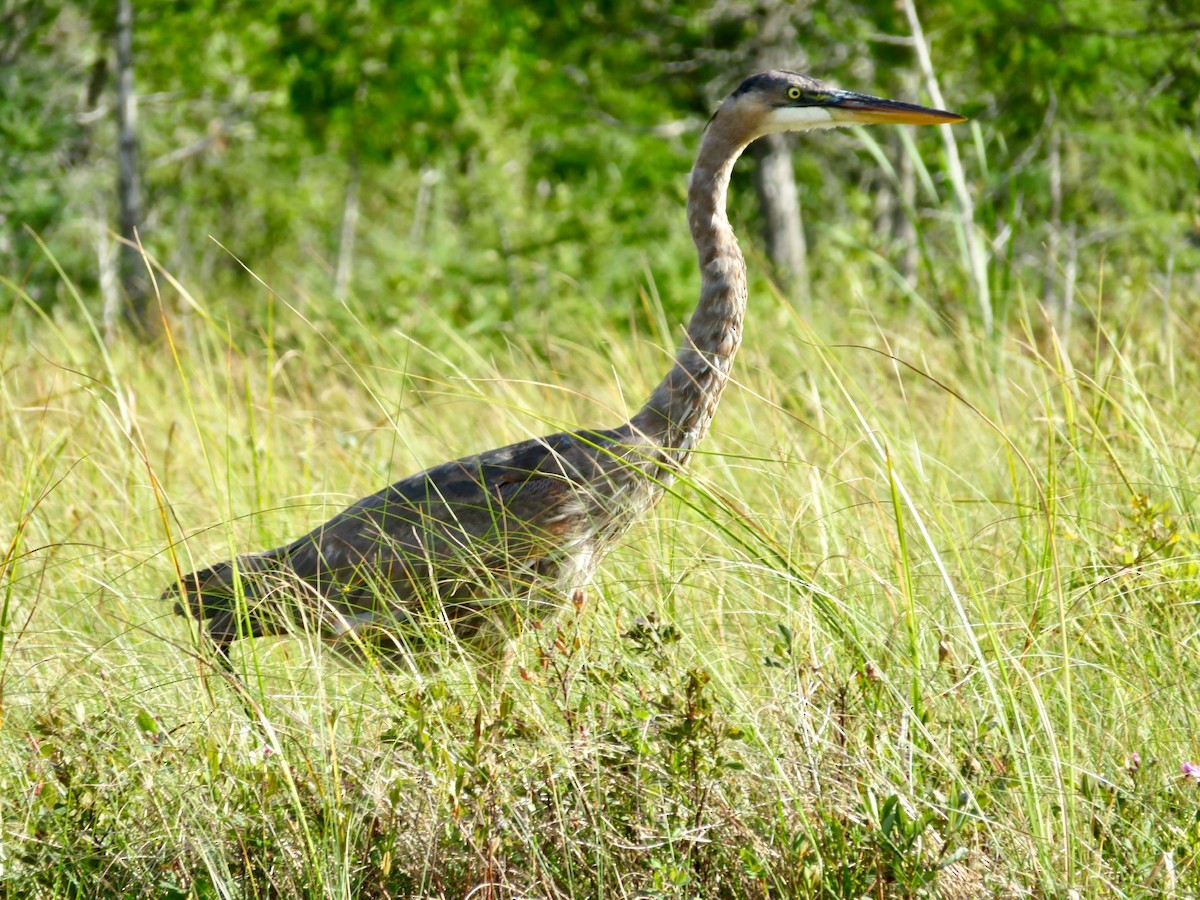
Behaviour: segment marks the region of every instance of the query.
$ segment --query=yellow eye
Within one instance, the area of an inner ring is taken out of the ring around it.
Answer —
[[[787,97],[791,100],[799,100],[801,97],[803,92],[799,87],[793,86],[788,88],[787,93]]]

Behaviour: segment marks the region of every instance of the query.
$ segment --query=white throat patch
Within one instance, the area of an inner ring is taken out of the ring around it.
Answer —
[[[843,123],[834,120],[827,108],[814,106],[804,107],[780,107],[772,111],[767,117],[765,124],[768,132],[802,131],[816,129],[835,127]]]

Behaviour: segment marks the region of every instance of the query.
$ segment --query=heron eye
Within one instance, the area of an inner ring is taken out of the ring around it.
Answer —
[[[801,97],[803,92],[799,87],[793,86],[788,88],[787,93],[787,97],[791,100],[799,100]]]

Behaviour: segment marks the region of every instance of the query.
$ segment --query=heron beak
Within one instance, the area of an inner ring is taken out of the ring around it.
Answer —
[[[839,90],[832,95],[826,103],[822,104],[828,111],[832,120],[839,123],[852,124],[889,123],[894,124],[947,124],[965,121],[966,117],[951,112]]]

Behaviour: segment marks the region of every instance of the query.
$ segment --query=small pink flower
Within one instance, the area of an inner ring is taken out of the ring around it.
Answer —
[[[1182,764],[1181,770],[1184,777],[1192,779],[1195,783],[1200,783],[1200,763],[1188,761]]]
[[[1142,761],[1139,753],[1133,751],[1126,760],[1126,769],[1128,773],[1132,775],[1137,773],[1141,766]]]

